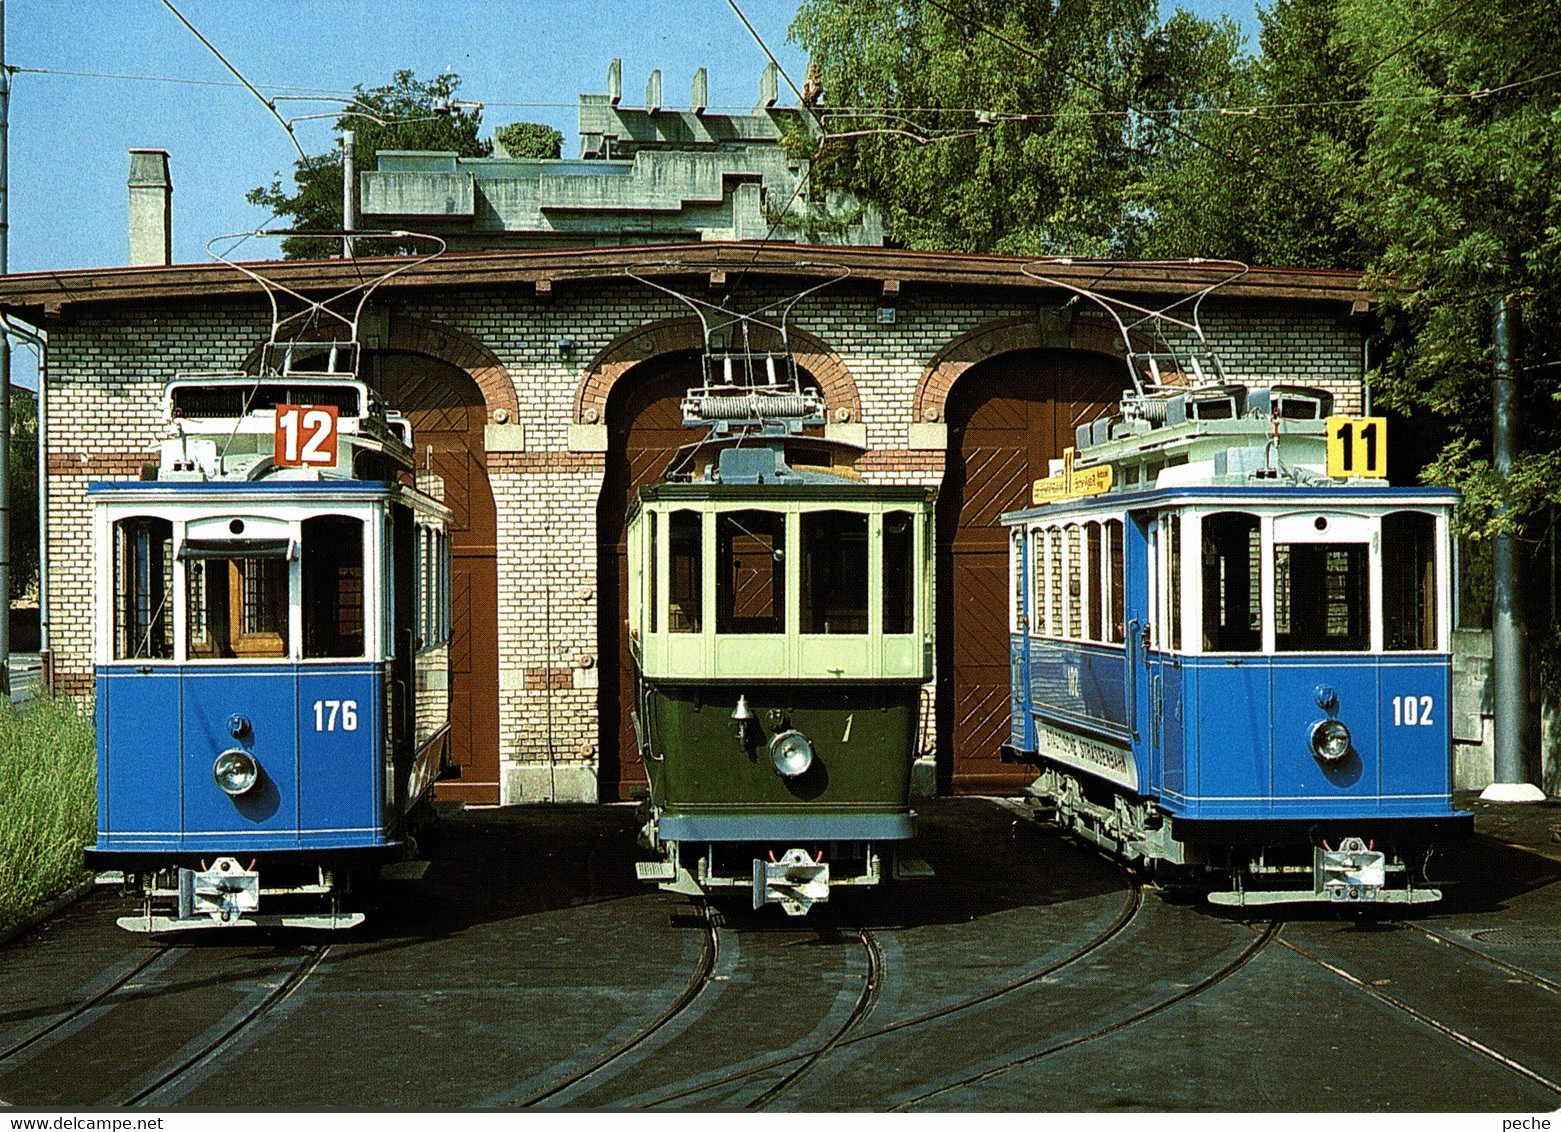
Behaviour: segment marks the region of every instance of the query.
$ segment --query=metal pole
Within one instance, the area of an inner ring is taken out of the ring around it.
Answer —
[[[1516,539],[1508,532],[1498,533],[1493,546],[1493,634],[1492,672],[1494,708],[1494,783],[1481,794],[1486,801],[1543,801],[1544,793],[1525,781],[1522,741],[1527,710],[1527,677],[1522,634],[1522,612],[1519,586]],[[1505,483],[1513,464],[1517,418],[1517,396],[1514,368],[1516,317],[1506,296],[1496,299],[1493,314],[1495,357],[1492,387],[1493,417],[1493,468]],[[1505,502],[1499,503],[1499,514],[1505,516],[1507,508]]]
[[[344,130],[342,136],[343,158],[343,231],[347,233],[354,231],[355,199],[355,132],[350,130]],[[343,257],[349,260],[353,257],[353,238],[349,235],[343,237]]]
[[[10,684],[10,506],[10,347],[8,337],[0,331],[0,695],[9,700]],[[4,1],[0,0],[0,275],[8,274],[8,125],[10,73],[6,66],[4,46]]]

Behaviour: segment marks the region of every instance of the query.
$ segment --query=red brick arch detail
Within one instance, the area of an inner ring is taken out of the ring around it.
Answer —
[[[591,361],[575,393],[573,422],[598,425],[604,421],[608,396],[613,385],[632,367],[657,355],[678,351],[703,349],[704,342],[701,324],[697,318],[664,319],[638,327],[616,338]],[[816,379],[824,396],[830,422],[840,421],[842,410],[850,423],[861,420],[861,403],[855,379],[837,353],[815,336],[796,330],[790,332],[792,351],[798,364]],[[774,332],[764,330],[754,336],[753,346],[762,350],[779,350],[779,338]]]
[[[990,322],[969,332],[946,345],[923,371],[916,390],[912,420],[917,421],[943,421],[948,393],[959,377],[973,365],[1002,353],[1041,348],[1082,350],[1123,358],[1125,354],[1120,337],[1104,326],[1091,322],[1082,322],[1070,327],[1062,318],[1043,316],[1024,316]]]
[[[511,376],[497,356],[474,337],[445,326],[400,315],[391,315],[388,339],[380,348],[396,351],[423,354],[443,360],[470,374],[483,394],[489,419],[499,410],[503,409],[511,422],[518,414],[518,399]],[[246,372],[256,372],[260,363],[261,347],[257,345],[246,358],[241,368]]]
[[[482,392],[490,421],[502,409],[511,423],[515,421],[518,411],[518,398],[512,377],[498,357],[475,337],[446,326],[392,313],[386,349],[395,351],[416,353],[435,357],[469,373]]]

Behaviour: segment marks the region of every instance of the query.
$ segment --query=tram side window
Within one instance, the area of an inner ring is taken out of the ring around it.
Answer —
[[[1048,616],[1048,635],[1060,638],[1063,634],[1063,607],[1062,534],[1061,528],[1052,528],[1048,533],[1048,570],[1050,598]]]
[[[1120,519],[1111,519],[1105,523],[1109,562],[1109,607],[1107,615],[1108,640],[1112,643],[1124,642],[1125,592],[1123,525]]]
[[[868,585],[869,569],[868,516],[864,513],[837,511],[804,512],[801,517],[801,632],[810,634],[859,635],[868,632]],[[774,565],[783,569],[783,561]]]
[[[1428,650],[1438,646],[1437,605],[1436,521],[1434,516],[1421,512],[1398,512],[1384,516],[1381,524],[1382,535],[1384,648],[1388,651]]]
[[[302,524],[302,608],[305,658],[355,658],[364,656],[365,599],[364,584],[363,521],[350,517],[325,515],[305,519]],[[425,544],[425,577],[431,566],[431,547]],[[424,593],[430,588],[425,580]]]
[[[903,511],[890,511],[883,516],[883,631],[886,635],[911,633],[915,631],[914,600],[916,571],[915,564],[915,528],[913,514]]]
[[[186,562],[188,651],[191,657],[275,659],[289,655],[289,613],[288,560],[279,556],[260,557],[194,557]]]
[[[1081,604],[1084,599],[1083,590],[1083,567],[1082,558],[1083,542],[1080,529],[1076,524],[1066,528],[1067,542],[1066,567],[1067,572],[1066,589],[1066,636],[1072,639],[1079,639],[1082,634]]]
[[[1255,515],[1230,512],[1205,516],[1202,523],[1203,615],[1203,649],[1208,652],[1247,652],[1262,648],[1261,598],[1259,581],[1260,553],[1259,521]]]
[[[1031,613],[1031,632],[1045,634],[1047,625],[1047,600],[1045,532],[1041,530],[1035,530],[1032,535],[1031,554],[1033,606]]]
[[[167,520],[151,518],[131,518],[117,522],[114,527],[115,574],[114,579],[114,659],[173,659],[172,574],[172,523]]]
[[[1172,512],[1165,515],[1162,527],[1168,529],[1168,560],[1167,579],[1168,599],[1166,616],[1169,623],[1170,648],[1178,652],[1182,647],[1182,601],[1181,514]]]
[[[1021,619],[1024,615],[1024,601],[1023,540],[1022,529],[1017,527],[1010,530],[1010,558],[1009,575],[1011,582],[1010,602],[1011,606],[1010,625],[1012,631],[1017,631],[1021,627]]]
[[[700,634],[702,622],[702,572],[703,560],[702,537],[702,515],[696,511],[681,510],[671,513],[668,524],[669,558],[669,589],[668,632]]]
[[[1092,521],[1085,524],[1086,560],[1090,572],[1091,592],[1088,596],[1087,639],[1094,641],[1104,641],[1104,636],[1102,590],[1100,583],[1102,556],[1102,528],[1100,522]]]
[[[1368,547],[1363,543],[1291,543],[1275,545],[1275,647],[1280,652],[1361,651],[1369,647]]]
[[[785,514],[750,509],[738,512],[723,512],[717,515],[716,632],[724,634],[773,634],[785,632]]]
[[[658,630],[658,565],[657,546],[658,512],[648,511],[646,515],[647,525],[647,548],[646,559],[642,566],[645,574],[646,588],[647,632],[655,634]]]

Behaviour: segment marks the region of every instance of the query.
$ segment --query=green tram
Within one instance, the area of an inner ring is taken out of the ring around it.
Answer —
[[[661,859],[638,864],[640,878],[688,895],[738,896],[750,889],[754,909],[774,902],[799,916],[840,886],[874,885],[896,871],[895,848],[916,832],[909,797],[912,765],[918,753],[922,687],[931,677],[931,493],[924,488],[867,484],[849,467],[853,452],[753,411],[746,426],[739,394],[714,407],[685,401],[685,418],[726,421],[730,431],[681,450],[682,463],[698,465],[683,480],[642,487],[631,505],[628,523],[630,645],[640,675],[635,725],[650,786],[649,817],[641,841]],[[900,861],[900,876],[925,873],[920,862]]]

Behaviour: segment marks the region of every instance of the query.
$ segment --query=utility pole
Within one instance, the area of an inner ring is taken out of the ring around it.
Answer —
[[[1518,588],[1517,542],[1512,534],[1504,531],[1495,538],[1493,550],[1493,608],[1492,673],[1494,709],[1494,782],[1481,793],[1482,800],[1500,802],[1544,801],[1544,791],[1525,781],[1522,742],[1527,714],[1527,668],[1523,642],[1521,598]],[[1493,313],[1494,369],[1492,385],[1492,437],[1493,465],[1504,490],[1513,465],[1517,411],[1515,368],[1516,315],[1507,296],[1496,298]],[[1502,515],[1508,510],[1504,501],[1499,508]]]
[[[350,233],[354,232],[355,202],[355,131],[344,130],[342,134],[343,162],[343,231],[348,234],[343,237],[343,259],[353,259],[353,239]]]
[[[11,644],[10,623],[10,479],[9,468],[11,424],[10,419],[10,348],[8,335],[0,329],[0,695],[9,700],[10,686],[9,660]],[[8,274],[8,129],[10,78],[4,50],[4,0],[0,0],[0,275]]]

